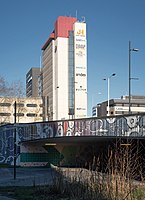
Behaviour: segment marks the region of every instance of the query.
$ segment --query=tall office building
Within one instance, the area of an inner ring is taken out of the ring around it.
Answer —
[[[39,75],[41,75],[41,71],[40,68],[33,67],[33,69],[32,67],[26,75],[26,97],[38,97],[42,96],[38,93],[40,93],[39,90],[40,90],[39,87],[40,83],[39,85],[39,80],[41,76]]]
[[[54,120],[74,118],[83,118],[87,116],[87,53],[86,30],[86,25],[85,21],[78,21],[76,18],[70,17],[59,16],[54,25],[54,31],[50,35],[48,39],[42,48],[42,72],[43,76],[42,93],[45,99],[46,117],[48,114],[50,120]]]

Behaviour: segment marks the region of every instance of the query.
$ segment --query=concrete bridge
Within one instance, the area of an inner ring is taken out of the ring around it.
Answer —
[[[5,125],[0,127],[0,163],[13,165],[14,159],[14,146],[16,149],[17,165],[24,166],[46,166],[51,164],[58,165],[71,165],[82,164],[91,162],[93,156],[97,156],[107,150],[108,146],[112,144],[117,141],[123,142],[130,141],[144,141],[145,137],[145,113],[142,114],[113,116],[101,118],[90,118],[69,120],[65,120],[44,122],[40,122],[25,124],[15,124]],[[16,139],[16,146],[13,144]]]

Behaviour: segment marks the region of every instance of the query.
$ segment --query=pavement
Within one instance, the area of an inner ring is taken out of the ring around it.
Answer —
[[[16,171],[16,179],[14,179],[14,169],[12,168],[0,168],[0,187],[9,186],[30,186],[43,185],[47,185],[52,184],[52,183],[57,172],[54,169],[50,168],[17,168]],[[16,200],[13,198],[8,197],[4,196],[1,196],[0,194],[0,200]]]
[[[13,168],[0,168],[0,187],[3,186],[30,186],[51,184],[52,183],[54,178],[56,174],[56,172],[54,169],[50,168],[17,168],[16,171],[16,179],[14,179],[14,175],[13,170],[14,172]]]
[[[0,187],[11,186],[27,186],[46,185],[50,185],[53,183],[54,179],[60,172],[61,169],[61,174],[65,176],[63,177],[80,177],[79,175],[81,174],[82,170],[83,169],[69,168],[59,168],[52,165],[51,168],[17,168],[16,171],[16,179],[14,179],[14,169],[12,168],[0,168]],[[14,199],[9,197],[1,196],[1,193],[0,196],[0,200],[16,200]],[[88,177],[88,174],[86,174],[86,177]],[[85,170],[86,172],[88,171],[86,170]]]
[[[15,199],[3,196],[0,196],[0,200],[15,200]]]

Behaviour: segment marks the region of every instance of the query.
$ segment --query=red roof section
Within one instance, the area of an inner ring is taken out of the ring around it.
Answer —
[[[55,23],[55,39],[58,37],[63,37],[68,38],[69,35],[68,34],[69,32],[67,31],[72,30],[73,30],[73,25],[76,21],[78,19],[70,17],[59,16]]]
[[[73,17],[59,16],[56,21],[54,27],[55,25],[55,29],[53,33],[51,33],[49,37],[45,43],[42,48],[42,50],[45,50],[46,48],[52,40],[58,38],[56,37],[61,37],[68,38],[69,34],[69,31],[72,30],[73,30],[73,25],[77,20],[77,19]]]

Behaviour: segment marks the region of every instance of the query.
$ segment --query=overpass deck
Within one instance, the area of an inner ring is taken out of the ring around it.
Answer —
[[[46,147],[42,148],[46,145],[59,144],[57,151],[62,151],[62,146],[60,149],[60,145],[66,144],[71,146],[72,144],[77,145],[84,143],[84,144],[91,143],[98,143],[105,142],[114,141],[118,138],[125,139],[134,139],[145,140],[145,113],[141,113],[143,114],[113,116],[101,118],[93,118],[66,120],[52,121],[31,123],[15,124],[6,125],[0,127],[0,163],[6,163],[13,164],[15,147],[14,143],[16,144],[17,158],[19,158],[22,152],[26,154],[31,152],[31,154],[46,153]]]

